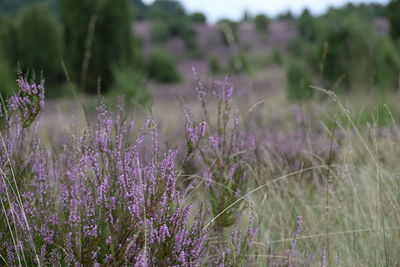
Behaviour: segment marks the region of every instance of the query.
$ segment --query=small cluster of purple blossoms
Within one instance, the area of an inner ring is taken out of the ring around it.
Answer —
[[[221,231],[226,227],[232,226],[235,221],[237,212],[240,208],[240,204],[225,211],[223,211],[239,197],[246,192],[248,181],[247,177],[249,156],[254,148],[241,130],[239,112],[232,107],[233,86],[228,79],[221,81],[216,81],[211,90],[207,90],[197,78],[198,83],[197,88],[198,97],[202,105],[204,120],[209,126],[205,135],[202,133],[198,135],[202,137],[198,146],[199,161],[202,177],[205,181],[212,216],[217,217],[213,224],[214,230]],[[208,115],[208,103],[216,100],[217,110],[217,116],[216,123],[212,123]],[[185,122],[190,121],[192,125],[196,125],[188,107],[184,107]],[[203,129],[204,122],[197,128]]]
[[[35,77],[33,74],[31,81],[28,81],[19,71],[17,81],[18,89],[18,93],[9,98],[8,105],[8,110],[10,113],[15,112],[19,112],[17,117],[25,128],[29,126],[35,121],[40,112],[44,106],[44,79],[41,79],[41,82],[39,84],[35,83]]]
[[[98,117],[96,125],[86,130],[83,135],[74,135],[62,151],[58,153],[47,151],[40,147],[35,132],[36,127],[28,127],[36,118],[43,105],[43,83],[36,85],[28,82],[20,77],[18,81],[20,92],[9,100],[10,117],[9,124],[2,132],[3,143],[0,155],[1,178],[0,183],[1,216],[0,223],[0,256],[7,265],[70,266],[196,266],[201,259],[206,233],[203,229],[203,220],[200,213],[189,225],[189,218],[191,207],[183,204],[183,196],[176,188],[177,170],[175,163],[177,151],[169,150],[162,152],[158,151],[156,122],[149,119],[137,133],[134,129],[134,125],[124,112],[123,102],[120,103],[117,113],[114,118],[103,104],[97,109]],[[150,156],[142,152],[148,138],[154,152]]]
[[[8,100],[6,107],[0,107],[6,120],[5,127],[1,127],[0,166],[0,262],[12,266],[190,266],[253,266],[261,262],[257,254],[261,249],[255,248],[260,223],[252,212],[247,223],[240,214],[247,212],[240,198],[250,191],[249,187],[254,181],[251,170],[257,153],[255,137],[244,131],[238,110],[233,107],[233,87],[229,80],[215,82],[211,89],[206,89],[196,75],[198,96],[203,109],[203,118],[196,120],[187,104],[182,105],[186,149],[183,163],[194,162],[196,169],[193,173],[185,173],[192,177],[202,177],[192,182],[205,181],[199,191],[206,195],[203,202],[209,209],[210,219],[202,211],[193,216],[190,205],[185,204],[185,194],[177,189],[177,182],[182,170],[176,166],[179,150],[160,147],[157,124],[151,117],[137,131],[134,122],[125,111],[124,100],[120,99],[115,115],[104,104],[96,108],[97,120],[80,134],[72,134],[62,147],[47,149],[42,145],[36,134],[37,119],[44,104],[44,84],[31,83],[20,75],[17,81],[19,92]],[[292,266],[297,256],[296,245],[302,228],[302,219],[299,215],[292,244],[284,254],[281,261],[271,261],[271,266]],[[216,118],[211,119],[209,115],[209,103],[216,103]],[[204,225],[206,217],[210,222]],[[185,190],[191,192],[191,186]]]

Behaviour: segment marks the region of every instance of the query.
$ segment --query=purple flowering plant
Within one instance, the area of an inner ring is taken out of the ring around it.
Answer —
[[[194,71],[197,82],[197,88],[198,98],[202,107],[203,120],[200,124],[196,123],[188,105],[184,105],[183,111],[185,118],[185,125],[198,125],[197,128],[193,127],[185,131],[188,142],[188,151],[191,152],[194,144],[197,149],[200,168],[202,177],[205,181],[207,194],[211,211],[211,214],[214,218],[212,226],[216,232],[221,232],[224,228],[234,225],[237,213],[241,209],[241,205],[229,206],[238,199],[241,195],[246,193],[248,183],[247,178],[249,155],[251,148],[247,143],[239,126],[240,122],[239,112],[232,107],[233,86],[227,78],[222,81],[215,81],[213,88],[206,88],[200,80],[196,72]],[[217,118],[213,121],[209,115],[209,103],[215,100],[217,107]],[[190,137],[192,132],[196,133],[194,138]],[[207,129],[204,127],[207,123]],[[197,140],[194,142],[189,140]]]
[[[87,129],[80,135],[71,135],[71,141],[65,145],[61,152],[43,148],[36,134],[35,122],[43,105],[43,83],[37,85],[20,78],[17,82],[20,91],[9,100],[9,111],[8,125],[1,133],[2,142],[0,157],[1,176],[0,185],[1,214],[0,219],[0,261],[7,265],[50,266],[194,266],[199,264],[203,250],[206,233],[203,229],[203,220],[200,214],[189,223],[190,207],[183,203],[184,195],[176,189],[177,170],[175,163],[177,150],[159,151],[157,139],[157,125],[152,119],[148,119],[139,131],[135,130],[133,121],[126,113],[121,100],[116,115],[112,116],[104,105],[100,105],[97,110],[97,123]],[[151,156],[145,153],[143,147],[147,145],[146,140],[150,140],[152,151]]]

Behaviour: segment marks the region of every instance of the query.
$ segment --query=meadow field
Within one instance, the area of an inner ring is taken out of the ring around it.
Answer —
[[[204,24],[202,14],[180,15],[180,21],[154,10],[136,14],[138,18],[128,28],[142,44],[132,51],[133,63],[102,62],[97,56],[112,60],[114,54],[95,46],[103,40],[89,25],[103,27],[102,15],[112,21],[112,16],[100,6],[96,15],[86,18],[89,28],[85,41],[89,48],[92,34],[94,62],[89,64],[90,48],[85,51],[81,70],[73,70],[74,58],[66,56],[72,47],[65,41],[61,59],[52,65],[29,66],[28,52],[17,52],[18,64],[9,58],[11,53],[0,53],[0,232],[0,266],[400,266],[400,105],[400,42],[393,30],[396,25],[387,9],[400,10],[400,2],[396,0],[385,6],[370,4],[332,9],[322,16],[312,16],[305,10],[299,18],[287,13],[273,19],[261,15],[234,22],[225,20],[215,24]],[[17,33],[26,13],[43,12],[43,5],[20,10],[21,18],[8,30],[0,25],[0,47],[6,52],[8,31]],[[170,23],[171,36],[163,36],[161,17]],[[190,19],[194,21],[194,32],[179,28]],[[14,6],[9,3],[1,7],[12,15]],[[61,17],[65,34],[71,20]],[[71,8],[66,1],[61,1],[61,10]],[[48,1],[49,12],[57,1]],[[9,15],[0,19],[14,23]],[[41,66],[53,71],[38,72]],[[103,63],[111,64],[106,70]]]

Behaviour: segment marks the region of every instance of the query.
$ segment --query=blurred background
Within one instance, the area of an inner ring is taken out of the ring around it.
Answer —
[[[191,1],[159,0],[153,1],[124,0],[0,0],[0,93],[4,99],[14,91],[17,69],[45,77],[48,99],[67,99],[75,95],[111,97],[123,94],[133,103],[141,104],[173,98],[177,96],[189,97],[193,94],[194,80],[192,66],[205,79],[211,80],[227,74],[234,80],[237,87],[249,89],[255,95],[263,97],[278,93],[291,101],[315,98],[315,90],[310,85],[322,87],[344,95],[359,92],[387,93],[399,90],[400,58],[400,1],[360,1],[348,2],[339,0],[311,1],[280,1],[276,3],[258,0],[244,1]]]
[[[214,141],[239,136],[236,145],[250,156],[242,161],[249,166],[249,186],[239,191],[231,190],[230,176],[225,194],[234,198],[222,198],[220,211],[235,203],[240,193],[261,189],[246,204],[259,216],[260,242],[263,254],[287,255],[297,215],[304,217],[304,241],[298,255],[313,259],[315,255],[319,266],[399,266],[400,236],[400,170],[398,161],[400,137],[400,0],[362,1],[332,0],[283,0],[277,1],[255,0],[154,0],[0,0],[0,104],[17,90],[16,80],[19,70],[27,77],[44,77],[47,99],[37,127],[41,143],[57,152],[71,147],[80,134],[84,137],[93,130],[103,128],[101,106],[99,119],[94,115],[99,102],[105,102],[113,113],[117,112],[117,96],[124,95],[129,113],[134,115],[137,132],[150,115],[157,124],[159,143],[169,149],[179,149],[178,162],[185,162],[193,145],[187,136],[185,116],[199,122],[206,120],[208,136],[222,139],[204,139],[206,152]],[[224,86],[215,86],[215,80],[223,80],[226,75],[235,87],[232,103],[222,105],[221,95],[208,93],[207,103],[198,100],[199,79],[209,93]],[[194,161],[182,166],[182,181],[178,185],[191,195],[193,189],[186,183],[192,174],[206,176],[210,169],[219,173],[219,167]],[[216,196],[196,186],[188,201],[201,205]],[[246,153],[226,154],[224,171],[236,170],[236,158]],[[249,266],[260,250],[251,248],[242,258]],[[27,153],[18,146],[15,150],[16,166],[25,172],[25,165],[20,163],[20,154]],[[227,123],[230,113],[229,130],[220,132],[220,122]],[[219,156],[217,152],[209,162],[219,162]],[[204,175],[202,164],[209,169]],[[340,262],[331,265],[329,259]],[[192,108],[190,113],[183,102]]]

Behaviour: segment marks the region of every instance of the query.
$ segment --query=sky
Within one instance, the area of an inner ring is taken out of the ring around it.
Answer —
[[[248,10],[252,14],[264,13],[273,16],[285,11],[290,10],[295,14],[299,14],[306,6],[313,14],[322,14],[328,7],[332,6],[339,7],[349,2],[349,0],[179,0],[189,12],[200,11],[206,14],[209,21],[214,22],[221,18],[239,19],[242,18],[244,10]],[[358,0],[352,0],[351,3],[370,3],[372,2],[387,3],[389,0],[366,0],[362,1]],[[149,3],[153,2],[153,0],[144,0],[144,2]]]

